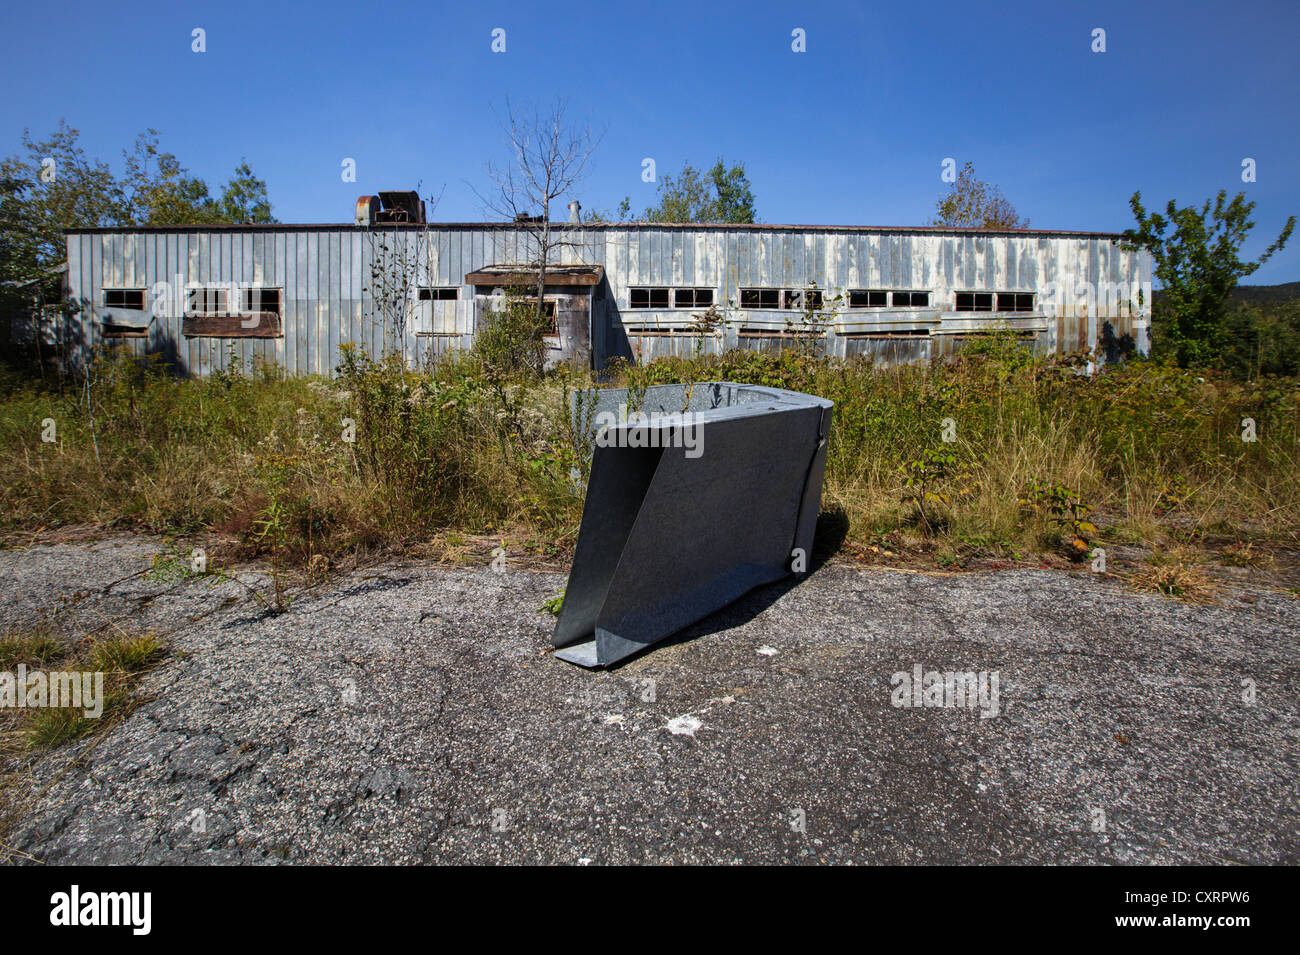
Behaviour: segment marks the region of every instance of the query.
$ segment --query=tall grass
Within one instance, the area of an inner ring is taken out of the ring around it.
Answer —
[[[247,554],[267,553],[297,560],[417,542],[447,532],[531,537],[565,547],[576,537],[586,464],[566,408],[567,394],[591,383],[588,375],[567,368],[544,376],[487,374],[476,357],[459,355],[418,374],[348,346],[335,380],[287,377],[272,365],[185,380],[127,358],[104,355],[83,388],[62,393],[28,383],[10,384],[0,400],[0,520],[10,533],[75,522],[228,536]],[[996,336],[952,363],[881,370],[865,362],[819,358],[796,350],[773,356],[742,352],[668,360],[621,370],[610,383],[640,385],[711,379],[765,384],[818,394],[836,402],[823,506],[846,515],[850,542],[907,539],[1012,553],[1055,549],[1074,532],[1061,501],[1092,507],[1099,534],[1145,540],[1171,527],[1295,540],[1300,523],[1300,381],[1274,378],[1245,384],[1138,360],[1089,377],[1073,361],[1038,361]],[[1243,441],[1243,419],[1253,419],[1258,441]]]

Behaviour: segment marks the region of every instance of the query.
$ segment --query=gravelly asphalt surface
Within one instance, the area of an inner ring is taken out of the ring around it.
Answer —
[[[1300,861],[1297,600],[1286,594],[1244,590],[1206,608],[1133,593],[1114,581],[1044,570],[941,576],[827,565],[799,585],[759,590],[675,640],[611,672],[583,671],[545,655],[552,618],[539,607],[564,584],[562,574],[396,565],[335,577],[276,616],[263,611],[235,584],[192,579],[162,583],[140,577],[159,544],[135,538],[0,553],[0,618],[6,628],[53,620],[73,632],[118,617],[171,634],[172,657],[145,680],[150,700],[96,746],[48,755],[35,766],[12,844],[40,861],[81,863],[472,862],[1293,863]],[[927,669],[999,672],[999,715],[984,719],[972,710],[891,706],[891,674]],[[1258,687],[1253,706],[1242,700],[1245,678]]]

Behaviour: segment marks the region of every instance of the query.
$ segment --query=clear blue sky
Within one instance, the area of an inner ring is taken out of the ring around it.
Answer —
[[[6,90],[0,109],[3,152],[15,152],[24,126],[41,138],[63,117],[80,132],[86,150],[120,166],[121,152],[145,126],[161,131],[164,146],[215,188],[244,156],[267,182],[277,217],[286,222],[349,221],[355,196],[393,187],[443,191],[438,220],[482,219],[485,213],[469,184],[485,189],[484,163],[502,155],[499,119],[506,97],[543,104],[559,94],[573,117],[605,130],[592,173],[579,195],[585,207],[613,209],[626,194],[637,211],[653,201],[654,187],[641,181],[641,160],[652,156],[661,174],[722,156],[745,161],[763,222],[918,225],[934,212],[943,158],[974,162],[979,176],[998,185],[1035,227],[1117,231],[1132,224],[1126,199],[1139,188],[1150,206],[1203,200],[1222,188],[1254,198],[1258,228],[1246,251],[1262,249],[1300,205],[1300,7],[1297,0],[1238,2],[1068,2],[710,3],[705,2],[567,3],[135,3],[8,3],[0,17],[0,54]],[[1300,280],[1300,237],[1250,280],[1265,283]],[[341,182],[342,158],[357,159],[358,182]],[[206,29],[207,53],[190,52],[193,28]],[[491,30],[506,29],[506,53],[491,53]],[[1257,160],[1257,182],[1240,181],[1245,156]],[[1106,29],[1106,53],[1091,52],[1093,28]],[[790,50],[794,28],[806,30],[806,54]]]

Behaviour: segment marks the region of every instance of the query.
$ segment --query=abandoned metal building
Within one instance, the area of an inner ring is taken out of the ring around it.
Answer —
[[[576,222],[549,223],[556,246],[549,258],[543,307],[553,321],[547,341],[554,360],[580,360],[600,369],[616,356],[642,362],[664,354],[783,348],[798,337],[818,339],[829,355],[866,355],[886,364],[948,356],[969,339],[1005,327],[1042,353],[1090,352],[1099,361],[1118,344],[1147,351],[1152,267],[1148,253],[1123,249],[1116,234],[1035,230],[996,231],[941,228]],[[66,293],[81,309],[42,334],[75,362],[104,342],[127,343],[141,354],[159,354],[195,375],[261,357],[293,373],[331,374],[345,342],[362,343],[373,354],[399,349],[413,365],[454,349],[467,349],[505,287],[535,295],[538,220],[498,223],[427,223],[415,193],[387,193],[358,200],[354,221],[348,224],[188,226],[80,229],[67,232]]]

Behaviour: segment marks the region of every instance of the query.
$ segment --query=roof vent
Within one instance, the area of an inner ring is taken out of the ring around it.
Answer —
[[[355,212],[355,224],[362,225],[391,224],[395,223],[426,224],[426,206],[415,191],[384,191],[375,196],[362,196],[357,200]]]
[[[355,207],[355,224],[361,226],[369,226],[374,224],[375,218],[381,208],[380,199],[376,196],[369,195],[358,197]]]

